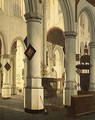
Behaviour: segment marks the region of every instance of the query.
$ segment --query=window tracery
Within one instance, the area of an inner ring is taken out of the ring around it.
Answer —
[[[22,12],[23,8],[22,4],[22,0],[14,0],[14,15],[17,16],[22,16]]]

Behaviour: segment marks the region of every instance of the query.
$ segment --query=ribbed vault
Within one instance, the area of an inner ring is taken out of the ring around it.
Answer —
[[[64,47],[65,45],[65,38],[63,32],[60,28],[56,27],[54,27],[50,29],[47,34],[47,41],[54,44]]]

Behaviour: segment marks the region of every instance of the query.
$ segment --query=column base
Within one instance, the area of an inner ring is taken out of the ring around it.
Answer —
[[[17,95],[17,90],[16,85],[15,87],[11,87],[11,94],[13,95]]]
[[[44,111],[44,109],[40,110],[36,110],[26,109],[25,107],[24,111],[28,113],[35,114],[43,113]]]
[[[43,91],[43,87],[39,88],[40,87],[36,88],[38,87],[33,88],[25,87],[24,92],[24,106],[25,112],[34,112],[38,113],[39,110],[39,112],[42,111],[44,108],[44,99],[43,94],[44,96]]]
[[[2,98],[11,98],[11,87],[8,85],[3,85],[2,92]]]
[[[77,90],[75,89],[64,89],[63,92],[63,105],[67,106],[71,106],[71,96],[76,95],[77,95]]]
[[[72,81],[69,80],[64,82],[63,96],[63,105],[67,106],[71,106],[71,96],[76,95],[77,95],[77,88],[76,83],[73,79]]]

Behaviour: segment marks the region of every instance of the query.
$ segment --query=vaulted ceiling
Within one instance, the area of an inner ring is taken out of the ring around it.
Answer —
[[[56,27],[54,27],[50,29],[47,34],[47,41],[60,46],[64,47],[65,45],[65,38],[63,34],[63,32],[60,28]]]
[[[95,7],[95,0],[85,0],[88,2]]]

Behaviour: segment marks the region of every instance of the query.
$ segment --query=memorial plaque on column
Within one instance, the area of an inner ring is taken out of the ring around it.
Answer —
[[[34,55],[36,51],[31,45],[30,43],[27,49],[26,48],[25,54],[30,61]]]
[[[9,63],[7,62],[4,67],[5,67],[7,71],[9,71],[11,67]]]

